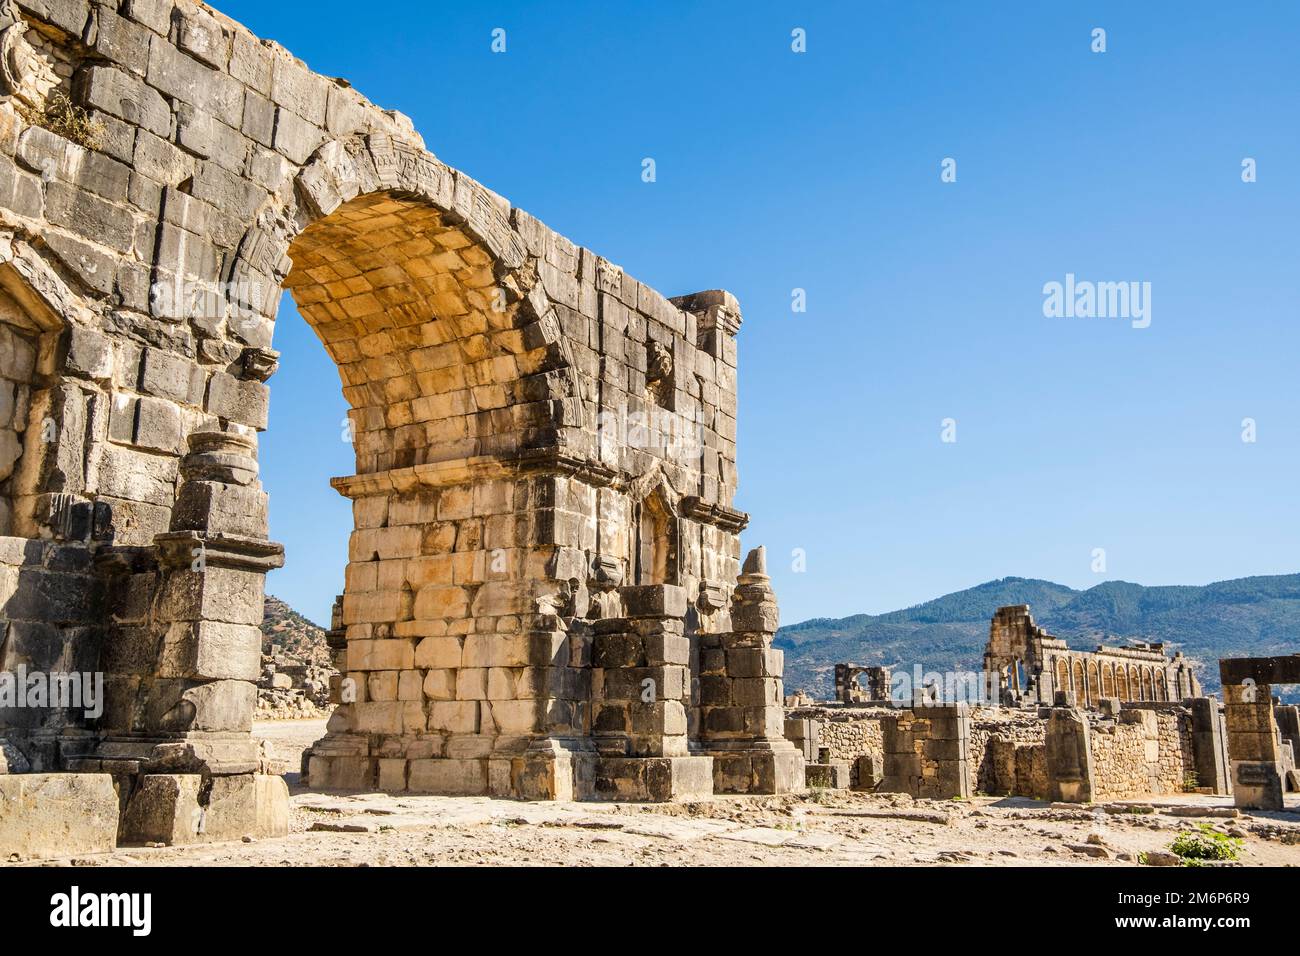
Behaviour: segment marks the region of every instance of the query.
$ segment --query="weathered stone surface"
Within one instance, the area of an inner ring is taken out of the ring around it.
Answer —
[[[108,774],[86,773],[25,773],[0,776],[0,860],[15,854],[25,861],[113,851],[116,844],[119,812],[118,797],[112,778]]]
[[[723,790],[782,792],[802,786],[802,761],[782,736],[781,654],[770,646],[779,615],[759,554],[741,569],[738,535],[748,518],[735,508],[735,299],[718,289],[670,301],[429,154],[410,123],[192,0],[131,0],[110,5],[64,0],[23,8],[74,100],[103,126],[101,141],[72,142],[0,105],[0,213],[23,226],[0,232],[0,533],[70,545],[43,567],[3,566],[11,622],[6,652],[94,658],[103,646],[112,704],[92,729],[61,713],[43,731],[79,733],[78,752],[111,750],[124,737],[227,781],[229,805],[252,806],[247,752],[204,735],[246,735],[253,710],[265,573],[283,560],[267,537],[267,497],[259,484],[256,433],[268,427],[276,305],[286,288],[338,367],[357,472],[333,484],[355,507],[346,583],[330,639],[342,702],[306,763],[313,784],[556,798],[608,796],[671,800]],[[181,839],[176,816],[189,790],[162,774],[134,811],[133,827]],[[690,668],[697,649],[714,655],[697,700]]]
[[[198,774],[149,774],[142,777],[139,786],[131,796],[122,819],[120,842],[126,845],[149,843],[181,845],[239,840],[246,836],[256,838],[282,836],[288,834],[288,790],[282,778],[259,774],[242,774],[214,777],[206,788]]]

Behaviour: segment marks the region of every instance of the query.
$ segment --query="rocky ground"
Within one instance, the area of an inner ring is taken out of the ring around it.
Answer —
[[[255,727],[293,787],[291,835],[281,839],[192,847],[121,850],[83,864],[196,866],[563,865],[657,866],[668,865],[821,865],[1134,866],[1139,854],[1164,852],[1179,833],[1205,822],[1244,840],[1241,865],[1300,866],[1300,801],[1286,813],[1228,817],[1178,816],[1185,813],[1233,813],[1222,798],[1168,797],[1096,808],[1062,807],[1019,798],[979,798],[963,801],[927,801],[835,791],[816,791],[797,797],[722,798],[693,804],[644,806],[582,803],[524,803],[505,800],[373,794],[343,795],[300,792],[296,786],[300,750],[324,733],[324,720],[265,722]]]

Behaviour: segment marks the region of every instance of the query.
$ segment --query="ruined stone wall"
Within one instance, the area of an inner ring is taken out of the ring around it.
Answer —
[[[1037,712],[998,708],[974,708],[972,712],[969,768],[971,777],[970,784],[973,793],[1004,794],[1016,792],[1015,749],[1026,747],[1039,747],[1043,744],[1046,722]]]
[[[786,720],[811,719],[818,723],[818,748],[828,748],[830,760],[834,762],[846,762],[849,766],[849,785],[854,788],[860,785],[858,757],[869,756],[878,772],[884,765],[883,718],[893,711],[888,707],[800,707],[786,710]],[[816,761],[819,755],[815,753],[810,756]]]
[[[1184,792],[1195,773],[1191,722],[1188,713],[1180,709],[1126,709],[1121,711],[1120,720],[1094,720],[1090,737],[1094,772],[1094,799],[1129,797],[1151,793],[1168,794]]]
[[[1170,659],[1160,644],[1140,644],[1126,647],[1098,646],[1095,651],[1076,651],[1035,623],[1026,604],[998,608],[992,619],[984,657],[985,671],[998,674],[1001,698],[1009,704],[1032,703],[1051,705],[1060,691],[1072,706],[1097,708],[1102,699],[1171,702],[1199,696],[1201,692],[1194,665],[1178,652]]]

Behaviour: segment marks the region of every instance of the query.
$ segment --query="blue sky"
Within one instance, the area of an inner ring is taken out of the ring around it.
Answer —
[[[740,334],[739,506],[753,514],[745,545],[765,544],[785,621],[890,610],[1007,574],[1046,578],[1083,589],[1112,577],[1151,585],[1300,571],[1297,277],[1300,61],[1294,55],[1300,8],[1290,3],[367,3],[221,3],[220,8],[327,74],[344,76],[376,103],[409,114],[435,154],[668,295],[723,286],[739,296],[746,320]],[[275,335],[281,358],[262,455],[274,537],[287,544],[288,566],[270,578],[270,589],[322,622],[341,584],[351,512],[326,479],[352,471],[336,374],[311,332],[286,300]],[[1043,316],[1043,286],[1070,273],[1084,280],[1151,282],[1151,323]],[[657,182],[641,182],[642,158],[656,159]],[[793,28],[806,29],[807,53],[791,52]],[[490,52],[495,27],[506,29],[507,53]],[[941,183],[940,163],[955,158],[957,182]],[[792,289],[806,289],[807,312],[791,312]],[[1106,29],[1106,53],[1091,52],[1093,28]],[[943,419],[956,419],[956,443],[940,441]],[[1242,183],[1243,158],[1257,161],[1257,182]],[[1245,417],[1256,420],[1257,441],[1241,441]],[[792,570],[794,548],[806,552],[806,571]],[[1105,572],[1093,571],[1095,548],[1105,549]]]

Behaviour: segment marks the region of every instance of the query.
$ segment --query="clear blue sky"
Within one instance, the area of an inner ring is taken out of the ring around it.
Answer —
[[[744,544],[765,543],[785,621],[893,609],[1004,575],[1040,577],[1083,588],[1113,577],[1152,585],[1300,571],[1297,246],[1300,242],[1299,8],[1293,3],[636,3],[240,2],[219,7],[327,74],[344,76],[376,103],[408,113],[435,154],[668,295],[724,286],[742,301],[738,506],[754,514]],[[274,536],[288,546],[288,566],[271,577],[270,589],[322,622],[342,585],[350,510],[325,482],[352,469],[336,372],[287,300],[275,336],[282,353],[262,455]],[[1151,282],[1151,323],[1043,317],[1043,285],[1070,273],[1087,280]],[[507,29],[507,53],[489,51],[494,27]],[[1107,52],[1090,52],[1092,28],[1106,28]],[[806,289],[807,313],[791,313],[791,289]],[[957,159],[957,182],[940,182],[943,158]],[[658,182],[641,182],[642,158],[656,159]],[[1242,158],[1256,159],[1258,182],[1241,182]],[[790,51],[794,27],[807,30],[807,53]],[[957,420],[957,442],[941,442],[942,419]],[[1256,419],[1258,441],[1241,441],[1244,417]],[[806,572],[791,571],[792,549],[806,550]],[[1093,548],[1106,549],[1106,572],[1093,572]]]

